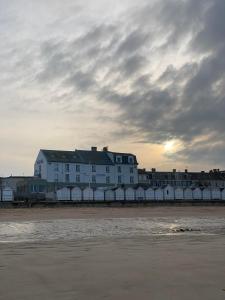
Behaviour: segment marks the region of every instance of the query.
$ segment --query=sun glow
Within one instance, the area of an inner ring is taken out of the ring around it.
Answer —
[[[172,141],[167,141],[163,144],[164,148],[164,150],[166,153],[170,153],[175,151],[176,145],[175,146],[175,141],[171,140]]]

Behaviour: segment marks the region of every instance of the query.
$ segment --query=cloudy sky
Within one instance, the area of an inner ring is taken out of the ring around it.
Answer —
[[[170,170],[171,168],[197,170],[213,168],[225,168],[225,0],[122,0],[0,0],[0,176],[32,174],[34,161],[40,148],[55,149],[87,149],[94,145],[101,147],[107,145],[114,151],[128,151],[137,154],[140,166],[148,168],[156,167],[161,170]]]

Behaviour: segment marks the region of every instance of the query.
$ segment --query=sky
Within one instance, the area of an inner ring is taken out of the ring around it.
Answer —
[[[129,152],[137,155],[140,167],[170,170],[175,168],[181,171],[187,168],[194,171],[216,168],[225,169],[225,0],[122,0],[37,0],[0,0],[0,176],[33,174],[33,165],[39,149],[52,149],[63,150],[88,149],[92,146],[108,146],[111,151]]]

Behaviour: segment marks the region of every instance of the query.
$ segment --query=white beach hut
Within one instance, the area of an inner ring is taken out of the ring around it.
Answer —
[[[155,200],[159,201],[164,200],[164,193],[162,188],[158,188],[156,189],[155,190]]]
[[[108,190],[106,190],[105,193],[105,200],[108,201],[114,201],[114,197],[115,199],[114,195],[114,191],[110,189]]]
[[[94,195],[93,190],[91,187],[86,187],[83,191],[83,200],[86,201],[92,201],[94,199]]]
[[[202,192],[201,188],[194,188],[193,191],[193,200],[202,200]]]
[[[204,188],[202,191],[202,199],[205,200],[211,200],[211,192],[209,188]]]
[[[184,199],[187,200],[193,200],[193,190],[190,188],[185,188],[184,191]]]
[[[136,200],[145,200],[145,192],[144,188],[140,187],[139,186],[136,190],[135,196],[136,194]]]
[[[221,200],[221,192],[220,188],[213,188],[211,192],[212,198],[212,200]]]
[[[225,200],[225,189],[224,187],[221,191],[221,200]]]
[[[56,196],[58,201],[69,201],[70,199],[70,189],[66,187],[63,188],[58,190],[57,189]]]
[[[97,188],[94,192],[94,200],[97,201],[104,201],[105,199],[105,193],[103,189],[98,188],[98,190]]]
[[[120,187],[116,189],[115,192],[115,200],[120,201],[126,200],[125,199],[124,190]]]
[[[82,199],[82,190],[78,187],[74,187],[72,190],[72,200],[75,201],[81,201]]]
[[[149,200],[154,201],[155,199],[155,192],[153,188],[148,188],[145,192],[145,196],[146,200]]]
[[[173,200],[175,199],[174,192],[174,188],[172,186],[168,185],[167,186],[163,188],[164,196],[164,200]]]
[[[182,188],[176,188],[175,191],[175,199],[178,200],[183,200],[184,198],[184,189]]]
[[[2,199],[0,200],[5,201],[12,201],[14,200],[14,196],[12,188],[8,187],[4,187],[6,188],[3,188],[2,193]]]
[[[135,199],[135,192],[133,188],[131,187],[130,187],[126,189],[125,192],[125,199],[128,201],[134,201]]]

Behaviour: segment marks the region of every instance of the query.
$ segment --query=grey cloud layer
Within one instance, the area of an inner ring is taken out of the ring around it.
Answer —
[[[114,108],[119,112],[114,121],[121,124],[121,131],[116,133],[121,137],[128,135],[137,141],[153,143],[161,143],[169,139],[180,139],[186,147],[175,154],[177,159],[184,160],[203,160],[217,163],[225,158],[225,139],[225,0],[158,0],[139,5],[129,10],[121,12],[117,19],[107,20],[101,17],[83,30],[73,36],[71,29],[68,37],[57,36],[56,31],[53,38],[48,38],[40,44],[39,61],[40,65],[36,77],[37,84],[48,86],[54,84],[56,90],[63,90],[69,96],[71,107],[77,105],[76,94],[80,97],[79,105],[82,105],[82,97],[92,99],[100,106],[104,104],[109,105],[109,111]],[[79,3],[82,12],[85,8]]]

